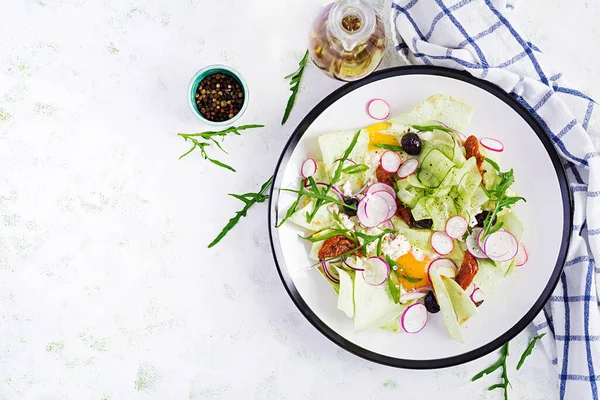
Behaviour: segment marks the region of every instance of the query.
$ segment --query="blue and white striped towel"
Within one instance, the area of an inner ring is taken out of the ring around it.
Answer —
[[[574,199],[574,224],[567,261],[559,283],[550,301],[534,322],[537,331],[547,333],[542,342],[558,372],[560,399],[598,399],[598,381],[600,377],[600,312],[598,302],[600,268],[595,268],[594,259],[600,258],[600,154],[595,150],[592,138],[600,135],[600,110],[593,111],[598,105],[586,95],[566,85],[561,73],[554,71],[537,47],[523,38],[505,16],[503,11],[513,8],[511,3],[503,0],[393,0],[391,19],[396,47],[402,58],[411,64],[437,65],[467,71],[472,75],[494,83],[509,93],[528,109],[543,126],[562,157]]]

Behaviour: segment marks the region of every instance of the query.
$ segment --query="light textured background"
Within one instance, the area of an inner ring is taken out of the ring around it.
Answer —
[[[284,128],[279,123],[289,91],[282,77],[294,70],[306,46],[307,26],[324,2],[320,0],[173,0],[169,1],[109,0],[0,0],[0,372],[0,399],[250,399],[395,398],[500,399],[502,393],[485,391],[498,375],[471,384],[468,378],[496,359],[496,354],[460,367],[435,371],[406,371],[380,366],[354,357],[322,337],[298,312],[279,281],[269,249],[266,225],[266,205],[259,205],[212,251],[205,247],[241,204],[225,195],[255,190],[271,173],[280,151],[299,119],[339,84],[309,66],[293,114]],[[251,104],[240,123],[263,123],[268,127],[225,140],[230,154],[221,157],[239,169],[235,174],[208,164],[194,154],[179,162],[176,158],[189,148],[175,133],[205,130],[188,109],[185,98],[189,79],[199,68],[211,63],[226,63],[240,70],[250,84]],[[526,0],[511,14],[531,40],[556,60],[575,86],[600,99],[598,64],[600,2]],[[555,373],[542,351],[536,350],[521,372],[513,368],[531,333],[527,330],[512,342],[511,371],[513,399],[545,399],[557,397]],[[397,65],[399,61],[391,49],[383,66]],[[389,3],[376,2],[387,18]]]

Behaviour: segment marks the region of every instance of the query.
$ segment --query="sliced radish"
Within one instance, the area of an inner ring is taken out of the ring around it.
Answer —
[[[486,297],[484,293],[478,288],[476,288],[470,296],[471,300],[475,303],[478,303],[484,301]]]
[[[451,259],[443,258],[439,258],[432,261],[429,265],[427,271],[430,282],[432,280],[429,276],[430,272],[435,268],[439,275],[444,276],[451,278],[455,277],[457,273],[457,267],[455,263]]]
[[[483,137],[485,138],[480,139],[480,144],[487,149],[496,152],[502,152],[504,149],[504,145],[499,141],[495,139],[487,137]]]
[[[414,303],[406,308],[403,313],[401,317],[401,324],[404,331],[410,334],[415,334],[421,331],[425,326],[427,322],[428,317],[428,313],[426,308],[423,303]]]
[[[431,246],[435,252],[441,255],[446,255],[452,252],[454,245],[452,239],[446,232],[436,231],[431,235],[430,242]]]
[[[317,170],[317,164],[315,160],[311,158],[307,158],[303,163],[301,167],[301,175],[305,178],[307,178],[315,174]]]
[[[472,233],[467,237],[466,242],[467,249],[474,257],[482,259],[489,258],[483,251],[478,242],[478,239],[483,230],[483,229],[478,227],[473,229]]]
[[[516,256],[515,257],[515,261],[517,268],[526,264],[528,260],[528,254],[526,249],[524,245],[521,243],[520,245],[519,243],[519,248]]]
[[[494,261],[503,262],[513,259],[518,254],[518,243],[515,237],[508,231],[502,229],[489,235],[485,238],[483,250],[488,257]]]
[[[363,266],[358,264],[357,261],[356,257],[352,256],[345,258],[343,261],[344,264],[351,269],[358,271],[364,271],[364,270]]]
[[[369,115],[374,119],[379,120],[383,120],[387,118],[390,114],[390,107],[388,103],[382,99],[376,98],[368,102],[367,107],[367,111]]]
[[[382,190],[370,194],[362,198],[357,207],[357,217],[362,225],[369,228],[378,226],[391,218],[395,213],[397,209],[397,205],[395,199],[389,192]]]
[[[455,239],[460,238],[464,235],[468,228],[468,222],[464,217],[460,216],[454,216],[449,219],[446,224],[445,228],[446,232],[450,237]]]
[[[370,196],[375,197],[379,197],[385,201],[388,209],[388,213],[384,222],[392,218],[395,214],[397,210],[397,204],[394,195],[390,194],[387,190],[380,190],[371,193]],[[367,208],[367,212],[369,212],[369,208]]]
[[[409,301],[414,300],[425,297],[426,296],[426,292],[419,292],[413,291],[411,292],[403,293],[400,297],[400,303],[404,303]]]
[[[332,192],[336,194],[340,199],[342,201],[344,201],[344,196],[341,190],[335,186],[332,186],[330,190],[330,194]],[[327,187],[328,185],[327,183],[321,182],[316,182],[316,185],[320,187]],[[305,188],[309,188],[311,186],[309,182],[306,182],[304,186]]]
[[[363,267],[362,275],[367,283],[373,286],[377,286],[381,285],[386,282],[390,272],[390,268],[388,264],[382,258],[378,257],[370,257],[364,262]]]
[[[484,229],[482,228],[478,228],[480,229],[480,233],[476,236],[477,238],[477,242],[481,250],[482,249],[483,251],[484,245],[484,236],[483,238]]]
[[[471,296],[473,292],[477,289],[476,285],[473,283],[471,283],[465,291],[469,296]]]
[[[340,282],[339,277],[339,273],[335,268],[331,268],[327,262],[323,261],[321,264],[324,273],[330,281],[335,282],[333,283],[339,284]]]
[[[381,182],[378,182],[373,184],[368,187],[365,193],[365,195],[379,191],[383,190],[389,192],[392,196],[396,197],[396,193],[395,189],[391,186],[385,183]]]
[[[380,158],[380,165],[385,171],[389,173],[393,173],[397,172],[400,167],[402,160],[400,156],[396,152],[392,151],[385,151]]]
[[[418,160],[415,158],[409,158],[408,160],[403,163],[400,167],[397,172],[398,177],[401,179],[407,178],[409,176],[415,173],[415,172],[418,168],[419,164]]]

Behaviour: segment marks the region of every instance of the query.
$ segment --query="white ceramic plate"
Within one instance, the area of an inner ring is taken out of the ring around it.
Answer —
[[[270,203],[269,225],[273,252],[283,283],[294,302],[309,321],[329,339],[351,352],[367,359],[392,366],[421,369],[446,367],[470,361],[498,348],[525,328],[541,310],[557,283],[565,260],[571,223],[571,201],[562,165],[549,139],[533,117],[513,98],[494,85],[457,71],[430,67],[401,67],[378,72],[363,80],[343,86],[316,106],[299,125],[288,142],[277,165]],[[516,181],[513,188],[528,201],[518,205],[517,211],[526,229],[524,240],[529,253],[528,263],[502,282],[494,294],[483,303],[478,314],[462,326],[467,342],[464,346],[450,339],[439,313],[431,316],[425,329],[416,335],[390,332],[378,329],[361,333],[353,333],[353,321],[337,308],[337,296],[316,269],[306,269],[312,263],[308,258],[308,245],[297,236],[303,230],[290,223],[275,229],[276,216],[283,216],[295,196],[278,189],[296,187],[302,161],[309,157],[320,159],[316,137],[331,131],[362,128],[375,122],[366,113],[366,103],[373,98],[383,98],[390,104],[392,116],[405,112],[436,92],[446,94],[469,101],[476,107],[472,121],[464,133],[497,138],[503,142],[506,150],[498,156],[503,170],[514,169]]]

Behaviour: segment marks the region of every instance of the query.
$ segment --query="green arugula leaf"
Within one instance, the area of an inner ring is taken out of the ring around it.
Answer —
[[[345,161],[346,161],[356,145],[360,134],[360,130],[358,130],[354,136],[350,144],[340,159],[338,163],[331,181],[326,188],[322,193],[325,199],[319,199],[315,202],[315,206],[312,212],[307,215],[307,222],[311,223],[314,218],[320,207],[326,204],[327,196],[332,186],[340,180],[344,166]]]
[[[218,160],[209,157],[206,151],[206,148],[213,144],[217,146],[222,152],[227,153],[216,139],[221,138],[221,142],[227,134],[232,133],[236,135],[241,135],[240,131],[244,130],[264,127],[265,125],[253,124],[236,127],[235,126],[219,131],[209,131],[198,133],[187,134],[183,133],[178,133],[178,136],[182,137],[185,141],[189,141],[192,143],[192,147],[186,152],[179,157],[180,160],[191,153],[197,148],[200,150],[200,153],[203,158],[220,167],[236,172],[234,168]],[[198,138],[202,139],[203,141],[196,139]]]
[[[498,164],[494,161],[488,158],[489,157],[484,157],[484,160],[488,162],[496,171],[500,172],[500,168]]]
[[[368,171],[370,167],[364,164],[356,164],[358,165],[353,165],[345,168],[342,172],[348,174],[356,174]]]
[[[294,202],[292,204],[287,211],[285,217],[278,223],[280,224],[276,224],[276,228],[278,228],[284,224],[296,211],[300,201],[302,197],[302,193],[298,193],[296,198]],[[304,180],[301,180],[299,189],[302,189],[304,185]]]
[[[269,197],[269,195],[265,194],[272,182],[273,177],[270,177],[261,187],[258,193],[247,193],[242,195],[234,194],[228,194],[231,196],[241,201],[245,204],[242,210],[236,212],[235,216],[230,219],[226,225],[218,235],[208,246],[209,249],[214,246],[223,239],[228,232],[238,223],[241,218],[246,216],[248,210],[255,204],[265,202]]]
[[[411,283],[416,283],[422,280],[422,278],[411,277],[406,271],[403,266],[394,260],[390,257],[386,255],[385,259],[388,264],[389,265],[391,270],[395,272],[399,278],[403,279]],[[402,270],[402,273],[398,272]]]
[[[286,79],[290,79],[290,91],[292,92],[288,100],[284,114],[283,119],[282,117],[281,125],[284,125],[288,119],[294,104],[296,96],[298,92],[300,83],[306,64],[307,64],[309,52],[308,53],[308,49],[299,63],[299,68],[294,72],[283,78]]]
[[[491,386],[487,389],[490,391],[501,388],[504,390],[504,399],[508,400],[508,387],[510,384],[508,377],[507,372],[506,360],[509,354],[509,343],[507,342],[500,350],[501,355],[498,361],[489,367],[477,374],[472,378],[472,381],[476,381],[484,376],[493,372],[502,366],[502,382]]]
[[[400,288],[396,285],[392,279],[392,274],[390,273],[387,280],[388,287],[390,291],[390,293],[395,303],[398,304],[400,300]]]
[[[411,127],[419,131],[429,131],[438,130],[450,133],[454,131],[453,130],[446,127],[438,125],[430,125],[426,126],[418,125],[412,125]]]
[[[523,353],[517,365],[516,369],[519,370],[522,366],[525,360],[532,352],[535,346],[536,342],[542,338],[547,334],[545,333],[542,334],[534,337],[531,341],[526,349]]]
[[[500,172],[498,173],[500,181],[494,190],[487,191],[491,195],[490,199],[494,202],[494,208],[492,212],[488,213],[483,225],[483,237],[495,232],[501,228],[502,224],[498,222],[495,227],[493,224],[499,212],[511,206],[521,200],[526,201],[523,197],[511,196],[507,196],[506,193],[507,189],[514,183],[514,174],[512,169],[507,172]]]
[[[377,143],[372,145],[375,147],[399,152],[403,151],[403,149],[401,146],[386,144],[381,144]]]

